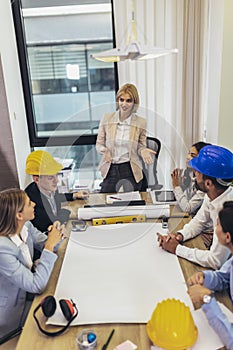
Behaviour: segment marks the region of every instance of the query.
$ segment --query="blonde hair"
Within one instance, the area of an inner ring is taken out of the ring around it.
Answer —
[[[118,103],[119,99],[122,95],[122,94],[126,93],[130,95],[134,103],[134,106],[132,112],[136,113],[137,109],[138,111],[139,103],[140,103],[139,96],[136,86],[132,84],[128,83],[126,83],[119,89],[116,95],[117,109],[117,110],[119,109],[119,105]]]
[[[24,208],[26,201],[26,194],[23,190],[15,188],[10,188],[12,189],[7,189],[0,192],[0,235],[3,236],[7,236],[16,233],[18,226],[16,215],[18,212],[22,212]]]

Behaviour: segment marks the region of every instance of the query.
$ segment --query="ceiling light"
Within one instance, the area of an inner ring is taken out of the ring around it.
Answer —
[[[130,42],[127,46],[123,47],[116,48],[98,53],[99,54],[93,54],[92,57],[100,61],[107,62],[118,62],[128,60],[141,60],[152,59],[167,55],[173,53],[177,53],[179,49],[169,49],[157,47],[149,47],[141,45],[137,42],[136,41],[134,42]]]
[[[124,46],[105,51],[98,53],[90,55],[97,60],[105,62],[119,62],[127,60],[144,60],[153,59],[170,54],[174,53],[178,53],[178,49],[172,49],[157,47],[150,47],[142,45],[137,42],[136,33],[136,23],[134,15],[134,1],[131,1],[132,11],[131,30],[131,34],[129,37],[129,42]]]

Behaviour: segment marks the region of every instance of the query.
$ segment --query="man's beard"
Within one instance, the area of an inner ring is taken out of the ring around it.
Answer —
[[[203,180],[202,182],[198,184],[196,180],[195,181],[195,185],[196,189],[201,191],[205,193],[207,193],[207,192],[205,185]]]

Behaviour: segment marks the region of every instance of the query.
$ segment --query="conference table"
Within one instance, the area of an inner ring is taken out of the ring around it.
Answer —
[[[58,251],[58,258],[55,264],[51,277],[45,290],[42,294],[35,297],[24,327],[19,339],[16,350],[24,350],[30,348],[34,350],[67,350],[78,349],[76,339],[78,333],[87,328],[97,333],[98,343],[96,349],[101,350],[112,330],[115,329],[115,332],[108,347],[109,350],[113,349],[118,345],[128,339],[137,345],[137,349],[144,350],[150,350],[152,344],[147,335],[145,324],[102,324],[71,326],[63,335],[55,337],[48,337],[40,332],[37,327],[33,315],[33,311],[38,304],[48,295],[54,295],[55,290],[67,245],[69,239],[65,239],[62,243]],[[72,219],[77,219],[77,212],[78,208],[84,205],[105,204],[105,194],[97,194],[91,194],[87,200],[78,200],[68,203],[64,203],[64,207],[71,211],[70,219],[67,225],[67,232],[71,232],[71,223]],[[176,231],[182,228],[190,219],[175,206],[170,206],[170,215],[173,217],[168,221],[169,229]],[[194,273],[205,269],[198,265],[186,260],[182,258],[178,258],[185,280]],[[233,311],[231,300],[226,292],[216,293],[217,300],[223,303],[228,308]],[[187,247],[197,247],[205,250],[205,248],[201,235],[184,243]],[[45,325],[46,318],[41,312],[38,317],[43,328],[50,332],[60,329],[60,327]],[[149,204],[151,203],[149,193],[145,192],[141,194],[143,199]],[[195,303],[194,308],[198,308],[201,306]],[[91,221],[86,224],[92,225]],[[147,221],[156,221],[150,219]]]

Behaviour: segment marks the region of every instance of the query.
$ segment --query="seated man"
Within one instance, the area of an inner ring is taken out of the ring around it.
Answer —
[[[221,291],[225,289],[229,291],[232,302],[233,300],[233,256],[222,267],[219,271],[212,271],[198,272],[188,279],[188,283],[189,287],[188,292],[193,302],[201,302],[203,312],[205,313],[209,323],[222,340],[227,349],[233,349],[233,323],[230,323],[227,318],[222,312],[213,295],[213,291]],[[228,248],[233,255],[233,201],[224,202],[223,208],[219,213],[219,217],[216,228],[216,233],[219,243]]]
[[[57,190],[57,185],[58,181],[57,176],[58,172],[62,170],[62,165],[55,160],[51,155],[51,154],[45,151],[38,150],[31,153],[26,160],[26,173],[32,175],[34,181],[26,187],[25,191],[31,200],[36,203],[35,210],[35,218],[31,221],[36,228],[43,232],[48,230],[49,226],[52,225],[58,226],[63,223],[67,222],[70,214],[69,210],[61,208],[61,203],[65,201],[71,201],[75,199],[82,199],[88,197],[88,191],[82,191],[74,193],[59,194]]]
[[[233,179],[233,156],[232,152],[220,146],[208,145],[201,149],[198,156],[189,161],[190,166],[194,169],[195,179],[196,185],[201,191],[205,192],[204,202],[196,215],[189,223],[185,225],[183,229],[176,233],[171,233],[167,236],[163,236],[158,233],[158,237],[159,245],[164,249],[172,253],[191,261],[199,264],[202,266],[217,269],[226,261],[230,254],[227,248],[219,244],[214,229],[217,222],[218,213],[225,201],[233,200],[233,190],[231,186]],[[206,230],[206,227],[210,228],[211,223],[214,231],[213,240],[209,250],[203,250],[195,248],[184,247],[181,242],[194,237]]]

